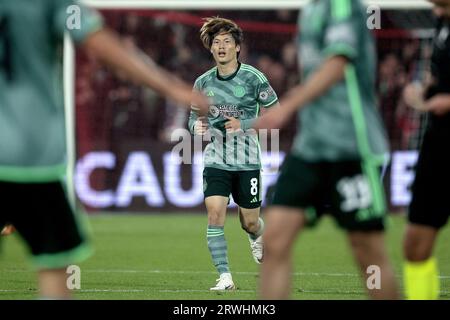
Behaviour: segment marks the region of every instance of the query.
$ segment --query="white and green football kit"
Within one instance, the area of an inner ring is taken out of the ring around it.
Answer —
[[[261,107],[267,108],[276,104],[278,100],[277,95],[270,85],[265,75],[250,65],[238,63],[238,68],[233,74],[227,77],[220,77],[216,66],[197,79],[194,87],[210,98],[213,103],[210,107],[207,117],[208,129],[211,139],[204,152],[204,164],[203,181],[205,198],[212,196],[218,196],[229,197],[231,193],[234,200],[241,208],[250,209],[259,208],[261,204],[261,181],[260,177],[261,159],[258,138],[251,126],[260,113]],[[229,290],[234,288],[228,264],[227,247],[223,226],[208,225],[207,234],[208,247],[215,267],[221,276],[218,284],[210,290]],[[261,262],[263,249],[261,237],[264,229],[264,222],[259,218],[259,230],[255,233],[248,233],[254,259],[257,263]],[[228,120],[226,116],[236,118],[240,120],[242,130],[236,133],[227,133],[224,126]],[[194,135],[194,126],[198,117],[196,111],[191,111],[189,122],[189,129]]]
[[[238,171],[257,170],[261,169],[261,163],[258,140],[254,130],[249,130],[253,122],[259,115],[261,108],[268,108],[274,105],[278,100],[277,95],[270,85],[265,75],[250,65],[240,63],[235,73],[225,78],[219,75],[216,66],[197,78],[194,88],[202,92],[211,99],[213,103],[209,108],[207,119],[208,125],[212,140],[206,147],[204,153],[204,161],[205,167],[231,171]],[[228,120],[224,116],[238,118],[241,122],[241,128],[244,132],[237,134],[227,134],[224,125]],[[191,111],[189,122],[189,130],[194,134],[194,125],[198,115],[195,111]]]

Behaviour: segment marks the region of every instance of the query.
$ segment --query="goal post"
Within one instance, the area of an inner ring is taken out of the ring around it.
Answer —
[[[201,0],[193,0],[189,1],[181,0],[154,0],[150,1],[144,0],[83,0],[82,2],[86,4],[100,9],[105,8],[125,8],[158,9],[202,9],[206,8],[213,9],[234,9],[238,8],[245,9],[296,9],[300,8],[306,4],[309,0],[244,0],[223,0],[219,1]],[[366,0],[367,5],[375,5],[379,6],[383,9],[426,9],[431,7],[430,3],[424,0]]]

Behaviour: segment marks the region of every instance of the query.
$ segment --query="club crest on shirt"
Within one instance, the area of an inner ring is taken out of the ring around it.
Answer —
[[[236,97],[241,98],[245,95],[246,92],[244,87],[240,86],[235,86],[233,92]]]

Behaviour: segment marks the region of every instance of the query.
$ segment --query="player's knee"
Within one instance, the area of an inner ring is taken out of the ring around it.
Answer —
[[[409,226],[406,231],[403,243],[403,248],[404,258],[409,261],[413,262],[417,262],[426,260],[431,257],[435,235],[428,228],[413,226]]]
[[[357,259],[360,263],[365,264],[369,262],[373,262],[380,263],[386,258],[384,252],[382,243],[375,241],[367,236],[363,235],[358,235],[350,237],[350,243],[353,253]]]
[[[364,238],[360,236],[352,236],[350,239],[350,244],[353,251],[354,252],[359,255],[364,253],[368,251],[369,247]]]
[[[290,242],[280,233],[268,230],[264,234],[263,239],[264,237],[264,248],[265,260],[267,257],[277,259],[283,259],[288,257],[290,250],[291,245],[287,242]]]
[[[415,262],[424,261],[428,259],[431,255],[431,250],[417,239],[409,237],[406,237],[403,244],[403,248],[404,258],[408,261]]]
[[[366,256],[367,258],[368,253],[365,249],[365,247],[363,244],[353,243],[351,245],[353,253],[356,258],[357,261],[359,262],[366,261]]]
[[[418,262],[427,260],[430,256],[430,255],[427,251],[423,250],[418,250],[417,248],[407,247],[406,247],[404,251],[404,256],[407,261],[414,262]]]
[[[258,231],[259,225],[259,224],[258,220],[255,221],[249,220],[245,221],[243,221],[241,225],[242,229],[243,229],[248,233],[255,233]]]
[[[208,224],[211,225],[220,225],[222,222],[223,218],[220,210],[218,209],[214,209],[214,208],[208,211]]]

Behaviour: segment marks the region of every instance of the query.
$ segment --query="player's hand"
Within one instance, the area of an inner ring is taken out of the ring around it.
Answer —
[[[205,117],[202,116],[201,118],[200,116],[194,124],[194,134],[197,135],[204,135],[206,132],[208,128]]]
[[[419,111],[427,111],[427,107],[423,98],[424,94],[424,90],[423,86],[419,83],[417,82],[416,82],[408,84],[404,89],[403,92],[403,98],[407,105]]]
[[[241,129],[241,124],[239,119],[227,116],[223,116],[228,120],[225,124],[225,128],[227,132],[227,133],[231,133],[237,131]]]
[[[0,235],[3,236],[7,236],[15,232],[15,230],[16,230],[14,226],[10,224],[6,224],[8,225],[5,225],[3,229],[1,230]]]
[[[433,112],[434,114],[438,115],[442,115],[448,112],[450,112],[450,94],[438,94],[433,97],[425,102],[426,107],[427,111]]]

